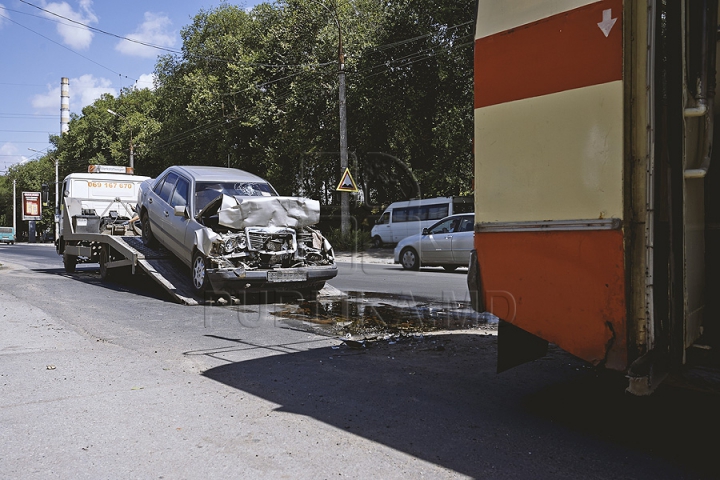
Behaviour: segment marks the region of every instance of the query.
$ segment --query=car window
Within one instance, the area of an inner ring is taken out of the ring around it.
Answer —
[[[381,217],[377,222],[377,224],[388,224],[390,220],[390,216],[389,212],[384,212]]]
[[[175,183],[178,178],[177,174],[171,172],[167,176],[164,181],[161,188],[157,193],[164,201],[169,203],[170,196],[173,190]]]
[[[153,191],[157,194],[159,195],[162,190],[162,189],[166,176],[164,178],[158,179],[153,187]]]
[[[436,224],[429,229],[429,233],[432,234],[450,233],[452,228],[457,225],[458,219],[456,218],[451,218],[440,222]]]
[[[472,232],[474,229],[474,217],[470,216],[471,217],[464,217],[462,218],[460,226],[459,231],[464,232]]]
[[[176,187],[173,193],[170,203],[172,207],[179,206],[187,206],[188,202],[189,182],[185,179],[179,176],[176,183]]]

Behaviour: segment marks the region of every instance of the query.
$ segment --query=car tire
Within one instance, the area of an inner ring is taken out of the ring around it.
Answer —
[[[381,237],[379,236],[375,236],[372,241],[372,246],[375,248],[380,248],[383,246],[383,242]]]
[[[102,281],[108,280],[111,276],[110,269],[106,266],[110,261],[109,246],[103,245],[101,248],[99,263],[100,267],[100,276]]]
[[[299,290],[299,292],[304,300],[312,301],[317,299],[318,292],[325,286],[325,282],[319,282],[314,284],[308,288],[303,288]]]
[[[410,247],[406,247],[401,251],[400,256],[400,262],[404,269],[411,270],[419,270],[420,264],[419,258],[417,253],[414,249]]]
[[[148,247],[152,248],[156,248],[158,245],[158,243],[152,232],[148,215],[147,213],[144,213],[141,220],[142,228],[141,226],[142,240],[143,244]]]
[[[66,273],[74,273],[76,269],[77,261],[77,256],[65,253],[63,255],[63,260],[64,268]]]
[[[195,250],[192,260],[191,269],[191,277],[193,289],[196,293],[201,294],[205,293],[207,291],[209,283],[207,273],[207,260],[204,254],[197,250]]]
[[[444,270],[448,272],[453,272],[459,267],[456,265],[443,265]]]

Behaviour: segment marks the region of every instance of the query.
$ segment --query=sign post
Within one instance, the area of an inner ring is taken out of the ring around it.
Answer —
[[[35,243],[36,235],[35,221],[42,219],[42,209],[41,192],[22,192],[22,221],[29,221],[28,236],[28,243]]]
[[[357,186],[354,180],[351,175],[348,167],[346,167],[343,175],[340,182],[335,190],[342,192],[352,193],[356,193],[359,191]]]

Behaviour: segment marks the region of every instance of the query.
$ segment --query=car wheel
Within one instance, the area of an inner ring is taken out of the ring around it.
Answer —
[[[203,294],[207,289],[208,284],[207,269],[207,259],[202,253],[196,250],[193,256],[192,263],[192,272],[191,270],[193,288],[197,294]]]
[[[376,248],[379,248],[383,246],[383,242],[380,236],[375,236],[372,241],[372,246]]]
[[[76,269],[77,261],[77,256],[65,253],[63,255],[63,260],[64,268],[67,273],[74,273]]]
[[[319,282],[314,284],[308,288],[303,288],[299,290],[299,294],[300,293],[304,300],[312,301],[317,299],[318,292],[325,286],[325,282]]]
[[[411,270],[419,270],[420,265],[419,258],[417,253],[412,247],[407,247],[401,251],[400,256],[400,260],[402,265],[404,269]]]
[[[101,249],[99,262],[100,268],[100,276],[103,281],[109,279],[110,275],[110,270],[107,265],[110,261],[109,248],[107,245],[103,245]]]
[[[145,246],[152,248],[154,248],[158,246],[157,240],[155,238],[152,232],[148,215],[146,212],[141,219],[141,225],[142,241]]]
[[[459,267],[456,265],[443,265],[444,270],[448,272],[453,272]]]

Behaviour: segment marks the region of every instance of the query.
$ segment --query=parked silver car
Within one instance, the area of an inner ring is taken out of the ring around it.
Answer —
[[[394,251],[394,263],[399,263],[407,270],[417,270],[422,266],[441,266],[448,271],[453,271],[459,267],[468,267],[470,255],[473,248],[474,214],[459,214],[444,218],[422,232],[405,238],[398,243]]]
[[[241,170],[216,167],[174,166],[167,169],[155,179],[144,182],[139,189],[138,207],[144,244],[152,247],[159,242],[190,267],[193,287],[199,293],[209,290],[224,291],[293,289],[312,292],[321,289],[326,281],[337,275],[333,249],[327,240],[311,226],[319,222],[319,202],[311,199],[279,196],[273,187],[262,178]]]

